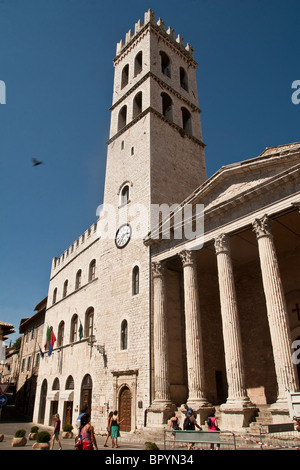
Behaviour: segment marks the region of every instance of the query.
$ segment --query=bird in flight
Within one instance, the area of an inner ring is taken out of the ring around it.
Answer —
[[[38,159],[33,158],[32,157],[33,166],[37,166],[43,164],[45,164],[41,161],[36,160]]]

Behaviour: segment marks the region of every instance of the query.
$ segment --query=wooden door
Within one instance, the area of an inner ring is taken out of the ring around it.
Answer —
[[[131,393],[128,387],[124,387],[121,392],[120,394],[119,403],[119,417],[120,421],[125,420],[121,423],[120,427],[120,430],[126,432],[130,432],[131,430]]]
[[[87,374],[84,378],[82,383],[81,390],[80,411],[84,406],[87,407],[89,413],[91,413],[92,403],[92,380],[89,374]]]

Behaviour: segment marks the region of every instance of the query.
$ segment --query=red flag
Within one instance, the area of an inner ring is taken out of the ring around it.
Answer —
[[[49,356],[51,356],[55,341],[56,341],[56,338],[54,333],[52,329],[50,343],[49,352]]]

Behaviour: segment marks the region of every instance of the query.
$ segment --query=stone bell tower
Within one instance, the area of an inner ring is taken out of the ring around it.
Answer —
[[[146,194],[148,203],[180,203],[197,187],[206,179],[206,171],[196,79],[196,63],[193,57],[193,49],[188,43],[185,47],[183,39],[179,34],[175,40],[174,30],[169,27],[166,31],[164,22],[160,19],[155,23],[155,13],[150,10],[145,13],[144,24],[139,20],[135,25],[134,33],[129,29],[124,43],[122,39],[118,44],[114,64],[115,69],[110,134],[108,145],[105,195],[104,202],[111,203],[122,184],[127,181],[132,185],[132,202],[144,202]]]
[[[182,37],[178,35],[176,39],[174,32],[170,27],[166,30],[164,22],[160,19],[156,22],[154,12],[148,10],[145,14],[143,23],[139,20],[135,25],[134,33],[130,29],[125,40],[118,43],[114,65],[115,69],[110,132],[108,143],[106,174],[104,196],[104,209],[108,207],[115,222],[110,231],[110,236],[103,236],[100,241],[101,287],[99,294],[102,306],[101,321],[97,329],[107,352],[107,369],[101,382],[102,392],[107,388],[106,396],[110,395],[109,402],[122,411],[123,390],[130,395],[127,408],[128,429],[142,427],[145,420],[145,410],[151,405],[153,394],[153,372],[151,364],[153,341],[151,334],[151,287],[150,248],[144,245],[143,239],[150,230],[149,216],[151,204],[179,204],[206,179],[206,172],[196,80],[196,63],[193,57],[193,50],[189,44],[185,45]],[[99,378],[104,373],[99,365]]]

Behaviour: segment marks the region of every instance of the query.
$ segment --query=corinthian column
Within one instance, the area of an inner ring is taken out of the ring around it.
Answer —
[[[208,406],[209,404],[205,396],[204,376],[203,353],[203,345],[201,335],[200,313],[199,304],[196,263],[193,251],[182,251],[180,255],[183,265],[184,291],[184,298],[186,334],[187,367],[188,381],[188,403],[193,409],[197,409]]]
[[[297,381],[294,366],[292,362],[292,354],[290,333],[285,299],[278,264],[269,218],[265,216],[254,221],[253,226],[258,242],[259,255],[262,275],[263,285],[266,303],[268,319],[277,379],[278,389],[277,404],[287,403],[286,390],[297,391]]]
[[[170,399],[169,376],[168,351],[167,329],[166,318],[166,305],[165,282],[165,274],[164,276],[165,266],[163,263],[152,263],[153,287],[154,305],[153,303],[154,311],[154,384],[155,388],[154,393],[154,400],[153,405],[161,407],[167,406],[171,403]]]
[[[252,405],[247,395],[244,374],[244,368],[238,311],[230,249],[229,236],[222,234],[215,239],[215,248],[217,256],[217,260],[219,287],[224,345],[225,359],[228,387],[228,396],[226,404],[221,407],[237,409]]]

